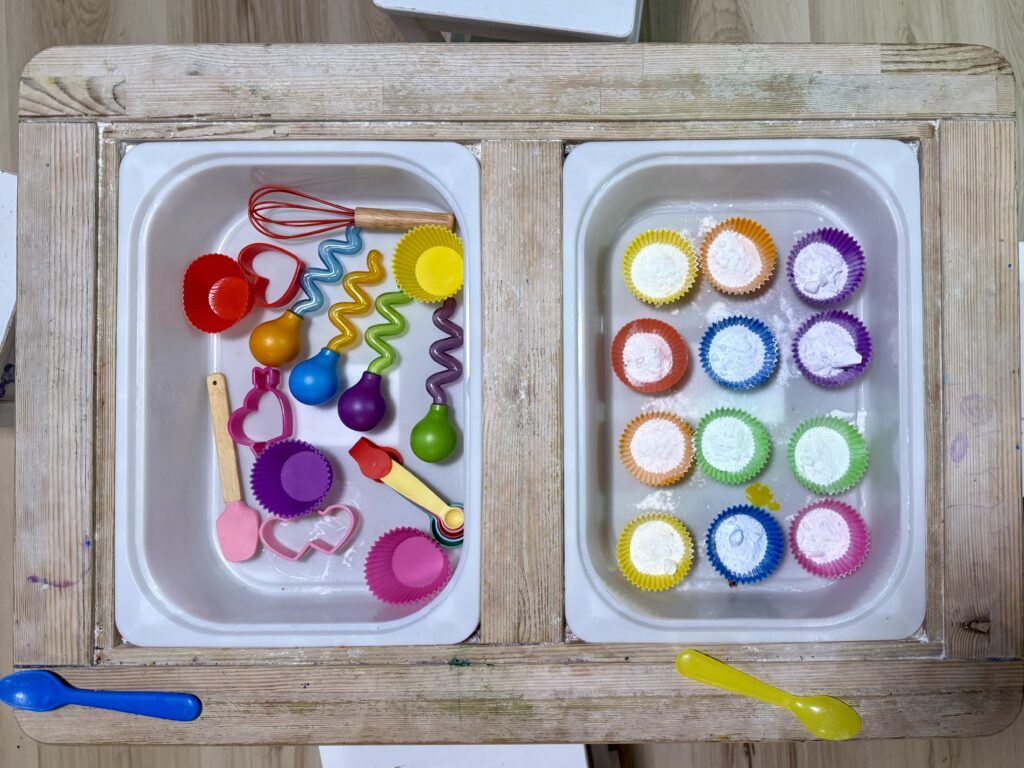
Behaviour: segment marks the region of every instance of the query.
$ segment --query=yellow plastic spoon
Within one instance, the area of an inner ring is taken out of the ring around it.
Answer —
[[[811,733],[821,739],[834,740],[846,740],[857,736],[861,728],[861,720],[856,711],[842,701],[830,696],[796,696],[781,690],[693,649],[686,649],[677,656],[676,666],[679,673],[701,683],[759,700],[791,711]]]

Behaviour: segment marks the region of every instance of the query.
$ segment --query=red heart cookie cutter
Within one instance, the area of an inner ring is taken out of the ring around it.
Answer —
[[[268,308],[277,308],[282,307],[291,302],[297,294],[300,284],[300,279],[306,267],[305,263],[297,256],[289,251],[276,245],[267,243],[252,243],[242,248],[237,259],[239,265],[251,283],[253,292],[253,299],[256,306]],[[266,297],[266,291],[269,285],[269,279],[255,272],[254,263],[256,256],[267,251],[273,251],[286,256],[294,261],[295,267],[289,284],[280,297],[271,303]]]
[[[293,423],[291,407],[287,397],[278,388],[280,381],[280,373],[276,368],[256,366],[252,370],[252,380],[253,386],[245,395],[242,406],[232,412],[229,416],[227,426],[229,434],[236,444],[248,446],[257,457],[269,444],[291,437],[293,433]],[[259,410],[259,401],[265,393],[271,393],[276,399],[281,411],[281,434],[263,441],[254,440],[247,435],[244,428],[244,423],[247,416]]]
[[[349,523],[348,527],[341,539],[334,543],[330,543],[319,536],[315,536],[307,541],[299,551],[293,550],[280,542],[276,537],[274,529],[282,521],[280,517],[271,516],[262,523],[259,532],[260,538],[267,550],[284,559],[292,561],[298,560],[311,550],[315,550],[325,554],[334,554],[343,548],[353,537],[357,530],[359,519],[355,508],[345,504],[334,504],[314,513],[320,516],[332,515],[336,512],[341,512],[347,515]]]

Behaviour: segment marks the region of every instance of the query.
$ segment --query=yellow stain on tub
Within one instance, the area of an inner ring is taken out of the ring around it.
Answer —
[[[752,505],[767,509],[774,512],[779,510],[780,506],[774,498],[772,490],[767,486],[761,483],[755,483],[746,488],[746,498]]]

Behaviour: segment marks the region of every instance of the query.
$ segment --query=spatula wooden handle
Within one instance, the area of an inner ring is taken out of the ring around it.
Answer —
[[[360,207],[354,210],[354,222],[356,226],[367,229],[386,231],[405,231],[418,226],[431,225],[454,229],[455,223],[454,214],[396,210]]]
[[[239,472],[235,445],[228,432],[227,425],[230,412],[226,377],[221,373],[212,373],[207,378],[207,386],[212,428],[219,468],[223,498],[226,503],[241,499]]]

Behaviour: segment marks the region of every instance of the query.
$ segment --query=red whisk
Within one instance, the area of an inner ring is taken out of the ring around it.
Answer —
[[[418,226],[432,225],[454,230],[455,220],[453,213],[437,213],[358,207],[354,209],[318,198],[289,188],[277,186],[263,186],[252,193],[248,205],[248,216],[253,227],[264,236],[279,239],[292,239],[315,236],[353,225],[361,228],[391,231],[405,231]]]

